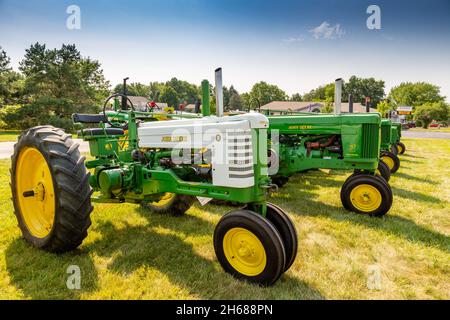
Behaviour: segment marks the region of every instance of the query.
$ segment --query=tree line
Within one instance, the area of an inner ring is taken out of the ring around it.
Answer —
[[[70,130],[72,129],[71,114],[75,112],[97,113],[105,98],[110,94],[116,92],[123,92],[122,84],[117,84],[111,91],[111,85],[105,78],[99,61],[81,55],[80,51],[73,44],[65,45],[58,49],[48,49],[45,44],[35,43],[27,49],[17,72],[10,67],[10,58],[0,45],[0,129],[23,129],[40,124],[50,124]],[[350,93],[353,97],[353,101],[365,105],[366,97],[370,97],[370,106],[376,108],[384,115],[390,110],[402,105],[413,106],[415,110],[415,117],[426,127],[432,120],[447,121],[449,116],[449,107],[438,86],[424,82],[412,83],[407,81],[393,88],[386,94],[384,81],[371,78],[361,78],[353,76],[343,83],[343,102],[347,101]],[[297,93],[290,96],[276,85],[262,81],[255,84],[249,92],[240,93],[232,86],[223,88],[224,104],[225,110],[249,110],[256,109],[272,101],[308,101],[323,102],[328,106],[324,110],[329,111],[334,100],[334,83],[327,83],[303,94]],[[165,82],[152,82],[145,84],[135,82],[127,85],[127,94],[133,96],[143,96],[156,102],[164,102],[176,108],[181,104],[193,104],[201,99],[201,86],[173,78]],[[215,110],[214,88],[211,84],[211,107]]]

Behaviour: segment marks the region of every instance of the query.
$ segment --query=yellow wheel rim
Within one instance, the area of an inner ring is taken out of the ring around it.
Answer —
[[[177,195],[174,193],[165,193],[158,201],[152,202],[151,203],[152,206],[161,207],[166,205],[172,201],[172,199]]]
[[[398,152],[400,155],[403,151],[403,147],[399,144],[397,146]]]
[[[382,202],[382,197],[380,191],[372,185],[362,184],[357,186],[351,191],[350,198],[351,202],[355,208],[363,212],[370,212],[374,211],[380,207]]]
[[[258,237],[247,229],[241,228],[231,228],[225,235],[223,241],[223,246],[225,257],[232,267],[240,273],[247,276],[255,276],[263,272],[265,268],[267,260],[265,249]]]
[[[389,168],[391,171],[394,168],[395,164],[393,159],[388,156],[382,156],[381,159]]]
[[[49,234],[53,226],[55,215],[55,195],[53,182],[51,173],[47,163],[44,157],[39,150],[33,147],[26,147],[20,152],[16,167],[16,191],[21,215],[26,226],[31,235],[38,238],[44,238]]]

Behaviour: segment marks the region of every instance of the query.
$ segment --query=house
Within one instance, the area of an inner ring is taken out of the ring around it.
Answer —
[[[129,99],[133,104],[136,111],[148,111],[148,104],[150,101],[147,97],[139,96],[128,96]],[[168,103],[156,102],[157,108],[163,110],[168,107]]]
[[[269,110],[274,113],[291,112],[320,112],[320,109],[326,105],[320,102],[307,102],[285,101],[274,101],[260,107],[260,109],[265,111]]]
[[[320,112],[327,105],[322,102],[306,102],[284,101],[274,101],[260,107],[262,111],[268,111],[272,114],[284,113],[293,112]],[[365,113],[367,108],[360,103],[353,103],[353,113]],[[349,103],[341,103],[341,113],[349,113]],[[377,110],[373,108],[370,108],[370,112],[377,112]]]

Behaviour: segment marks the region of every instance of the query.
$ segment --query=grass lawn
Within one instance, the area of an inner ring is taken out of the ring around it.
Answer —
[[[5,130],[0,130],[0,142],[14,141],[18,141],[17,140],[18,135],[22,132],[19,131]]]
[[[210,205],[203,207],[197,204],[183,217],[170,217],[147,213],[134,205],[96,204],[92,217],[93,222],[87,238],[77,252],[61,255],[54,255],[34,249],[21,238],[12,209],[9,186],[9,160],[0,160],[0,299],[56,298],[61,299],[202,299],[422,299],[450,299],[450,218],[449,214],[450,140],[404,139],[408,152],[401,157],[402,165],[398,173],[392,177],[391,184],[394,194],[394,206],[385,218],[372,218],[347,212],[341,206],[339,195],[340,187],[349,172],[331,172],[315,171],[297,175],[281,190],[272,196],[271,201],[283,207],[295,221],[299,234],[299,254],[293,266],[273,287],[263,288],[236,280],[222,271],[215,257],[212,244],[213,227],[221,215],[232,208]],[[82,271],[81,290],[68,290],[66,286],[68,265],[78,265]],[[367,285],[368,269],[374,266],[381,271],[381,290],[368,290]]]

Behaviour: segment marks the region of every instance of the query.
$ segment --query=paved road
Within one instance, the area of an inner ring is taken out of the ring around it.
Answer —
[[[10,158],[13,153],[13,149],[16,142],[0,142],[0,159]],[[77,142],[80,143],[80,152],[89,152],[89,144],[79,139],[73,139]]]
[[[425,138],[444,139],[450,139],[450,133],[444,132],[439,132],[409,131],[406,130],[401,132],[402,137],[413,138]]]

